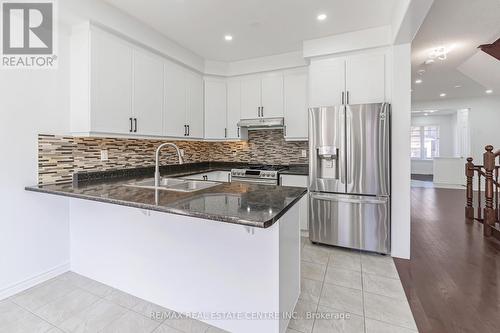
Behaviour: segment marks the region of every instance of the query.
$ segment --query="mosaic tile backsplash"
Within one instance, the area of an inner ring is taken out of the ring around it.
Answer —
[[[115,138],[77,137],[40,134],[38,138],[38,163],[39,167],[38,178],[39,184],[70,182],[74,172],[85,171],[105,171],[110,170],[154,166],[154,156],[156,147],[162,142],[175,142],[179,148],[184,150],[184,161],[188,163],[212,161],[276,164],[286,165],[308,163],[308,159],[301,157],[301,152],[308,149],[308,142],[285,142],[282,130],[275,129],[271,130],[249,131],[248,141],[226,142],[214,142],[171,140]],[[161,164],[172,164],[177,163],[177,157],[173,150],[166,148],[162,153]],[[108,161],[101,161],[101,150],[108,150]]]

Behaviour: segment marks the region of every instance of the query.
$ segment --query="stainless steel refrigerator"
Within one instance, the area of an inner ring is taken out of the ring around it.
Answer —
[[[309,109],[309,147],[310,151],[309,170],[309,238],[313,242],[382,253],[390,253],[390,134],[390,105],[386,103],[379,104],[345,105],[313,108]]]

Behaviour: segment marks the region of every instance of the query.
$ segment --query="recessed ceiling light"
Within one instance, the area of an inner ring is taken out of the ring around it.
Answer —
[[[447,96],[446,95],[446,93],[442,93],[438,96],[443,97]]]
[[[455,85],[454,88],[460,88],[463,86],[461,85]]]
[[[320,21],[324,21],[327,17],[327,15],[325,14],[320,14],[317,16],[317,20]]]
[[[425,65],[427,65],[431,64],[435,62],[436,61],[432,59],[428,59],[425,61]]]
[[[484,92],[487,94],[492,94],[493,92],[493,90],[489,89]]]
[[[232,41],[233,40],[233,36],[231,35],[225,35],[224,38],[226,41]]]
[[[428,113],[424,113],[424,116],[428,116]]]
[[[416,85],[417,84],[421,84],[423,81],[420,79],[416,79],[418,80],[415,80]]]

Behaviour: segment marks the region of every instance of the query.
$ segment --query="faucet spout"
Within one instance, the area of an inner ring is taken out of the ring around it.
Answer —
[[[159,188],[160,182],[160,170],[159,172],[160,165],[159,167],[160,159],[160,153],[163,147],[169,146],[174,148],[176,151],[178,159],[178,164],[183,164],[183,161],[180,150],[177,145],[176,145],[172,143],[164,143],[160,145],[159,145],[157,149],[156,148],[155,159],[155,186]]]

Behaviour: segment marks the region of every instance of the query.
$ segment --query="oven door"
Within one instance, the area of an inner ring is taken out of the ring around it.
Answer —
[[[237,177],[233,176],[232,178],[231,176],[231,182],[242,182],[258,184],[269,185],[278,185],[278,181],[275,179],[263,179],[259,178],[243,177]]]

